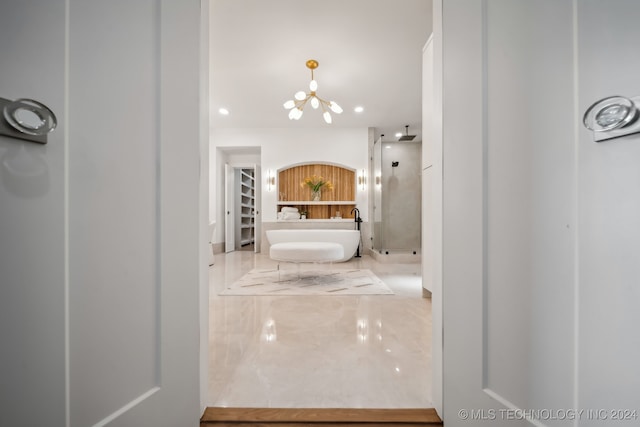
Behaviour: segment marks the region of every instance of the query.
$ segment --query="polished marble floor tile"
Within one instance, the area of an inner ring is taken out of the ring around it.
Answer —
[[[337,263],[327,268],[369,268],[394,291],[395,295],[291,296],[218,296],[219,292],[253,268],[269,268],[277,265],[266,256],[247,252],[234,252],[216,256],[215,263],[210,269],[210,353],[209,406],[260,407],[431,408],[431,301],[422,297],[420,264],[381,264],[367,256],[344,263]]]

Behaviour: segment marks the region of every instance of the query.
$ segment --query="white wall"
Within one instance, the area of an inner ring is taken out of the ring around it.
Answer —
[[[277,170],[293,164],[313,162],[326,162],[339,164],[359,170],[368,170],[368,158],[369,128],[331,128],[285,129],[281,128],[257,129],[213,129],[211,135],[210,164],[212,169],[210,191],[211,220],[221,224],[220,219],[224,217],[224,193],[222,176],[220,172],[220,162],[216,148],[243,147],[259,147],[261,155],[261,183],[265,183],[269,169],[277,177]],[[266,185],[262,185],[262,206],[261,210],[263,222],[276,222],[278,190],[277,185],[273,192],[267,191]],[[357,189],[356,201],[364,222],[368,220],[368,185],[364,191]],[[217,225],[214,242],[220,242],[224,240],[223,228]]]

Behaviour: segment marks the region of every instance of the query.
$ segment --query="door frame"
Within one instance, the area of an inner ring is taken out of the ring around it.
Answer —
[[[235,240],[237,231],[236,222],[237,224],[239,212],[236,212],[236,199],[238,187],[235,178],[235,173],[237,170],[250,169],[254,171],[254,189],[255,193],[253,214],[254,216],[254,252],[259,252],[260,240],[259,234],[261,229],[259,225],[260,219],[261,190],[260,167],[259,163],[225,163],[225,181],[223,185],[225,195],[224,199],[225,203],[225,254],[236,250]],[[228,250],[228,243],[230,239],[233,243],[233,250]],[[226,220],[229,216],[233,217],[231,223]]]
[[[203,412],[207,408],[209,367],[209,349],[208,334],[209,320],[209,287],[208,280],[204,279],[201,283],[200,317],[201,331],[201,350],[200,355],[201,369],[201,405]],[[210,0],[201,0],[203,14],[201,18],[202,38],[203,39],[201,53],[202,57],[201,76],[203,88],[209,89],[209,40]],[[429,386],[432,388],[434,405],[438,416],[443,419],[443,411],[444,401],[443,390],[444,386],[443,363],[442,358],[434,360],[433,368],[434,376]],[[232,167],[255,167],[256,181],[256,214],[255,223],[261,225],[256,227],[255,246],[255,252],[260,252],[262,228],[261,224],[262,174],[261,163],[249,164],[232,163]],[[432,341],[432,348],[437,345],[440,356],[443,352],[443,343],[441,339],[444,334],[442,311],[442,291],[432,299],[432,309],[439,316],[431,328],[439,328],[439,333],[435,334],[436,341]],[[209,106],[206,98],[202,101],[201,110],[201,130],[207,149],[206,162],[203,162],[202,170],[208,170],[211,166],[208,160],[211,141],[209,125]],[[442,0],[433,0],[433,31],[439,28],[440,34],[439,43],[436,47],[435,55],[436,65],[438,60],[442,61]],[[209,204],[210,190],[206,174],[201,175],[201,188],[206,188],[206,192],[201,192],[200,204],[205,211],[201,220],[201,228],[208,231],[209,224],[207,208]],[[221,145],[215,147],[216,157],[235,148],[258,148],[258,153],[262,158],[262,147],[248,146],[231,146]],[[442,245],[436,259],[440,263],[439,274],[435,276],[435,280],[442,281]],[[442,119],[442,96],[435,107],[440,109],[440,119]],[[226,190],[226,183],[217,184],[217,191]],[[439,74],[441,76],[443,64],[439,63]],[[226,212],[217,206],[217,212]],[[216,159],[216,169],[221,165]],[[443,162],[442,150],[440,152],[441,162]],[[205,259],[208,255],[202,255],[200,259]],[[439,190],[442,197],[443,186]],[[375,168],[371,167],[371,175]],[[438,184],[442,185],[442,181],[438,180]],[[372,225],[371,233],[375,232]],[[436,80],[436,84],[443,81]],[[221,226],[218,220],[218,228]]]
[[[224,231],[225,240],[224,251],[227,253],[235,251],[236,229],[235,225],[236,219],[235,203],[236,195],[236,191],[235,172],[237,168],[225,162],[224,169],[224,212],[225,212],[224,219]]]

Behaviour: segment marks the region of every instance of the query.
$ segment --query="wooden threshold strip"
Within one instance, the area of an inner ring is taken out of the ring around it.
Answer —
[[[376,409],[326,408],[232,408],[208,407],[201,419],[201,426],[242,427],[240,426],[298,427],[322,424],[337,427],[353,425],[393,427],[398,426],[406,427],[433,426],[443,426],[442,421],[434,409]]]

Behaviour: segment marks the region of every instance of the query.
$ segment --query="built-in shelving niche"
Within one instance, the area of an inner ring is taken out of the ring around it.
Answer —
[[[355,199],[356,193],[356,183],[355,170],[348,168],[330,164],[315,163],[295,166],[283,169],[278,172],[278,183],[279,193],[278,210],[284,206],[290,206],[306,211],[308,219],[329,219],[336,216],[337,211],[345,219],[353,219],[354,215],[350,212],[356,205]],[[333,184],[333,190],[322,190],[321,201],[312,201],[311,188],[301,185],[305,178],[314,175],[321,176]]]
[[[255,215],[254,211],[255,207],[255,178],[253,169],[241,169],[236,172],[239,176],[240,193],[239,203],[240,221],[237,225],[240,229],[238,234],[240,241],[235,245],[245,246],[254,243],[255,229],[254,219]]]

